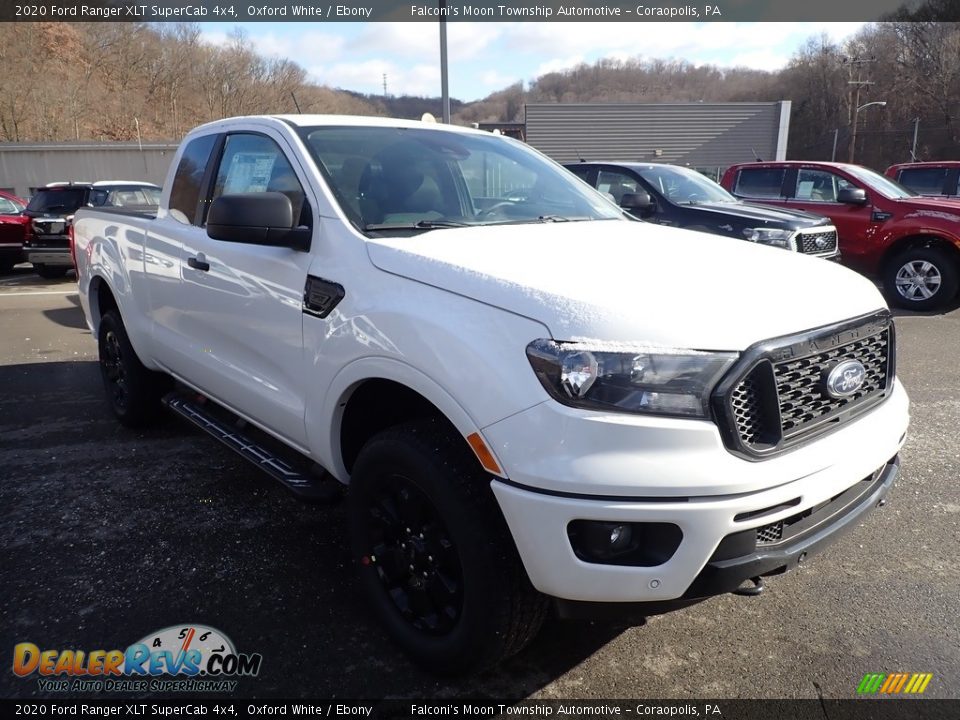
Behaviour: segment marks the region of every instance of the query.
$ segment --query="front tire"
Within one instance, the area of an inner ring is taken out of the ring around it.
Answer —
[[[121,424],[130,427],[141,427],[153,421],[159,413],[160,399],[171,383],[166,375],[148,370],[139,360],[127,334],[118,311],[110,310],[101,318],[98,336],[99,364],[108,402],[113,413]]]
[[[956,259],[942,249],[934,247],[916,247],[901,253],[890,260],[886,267],[884,275],[884,288],[891,303],[905,309],[921,311],[939,308],[950,302],[958,291],[958,264]]]
[[[490,477],[480,468],[462,438],[438,420],[425,420],[390,428],[367,441],[356,462],[349,489],[348,513],[353,557],[358,564],[362,590],[392,639],[417,663],[438,674],[457,674],[489,667],[524,648],[538,632],[546,614],[548,600],[531,586],[489,485]]]

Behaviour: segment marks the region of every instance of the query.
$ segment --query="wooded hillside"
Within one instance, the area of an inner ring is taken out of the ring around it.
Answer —
[[[779,72],[697,66],[682,60],[637,59],[604,61],[538,77],[526,87],[519,82],[472,104],[452,101],[455,123],[522,121],[526,102],[793,101],[789,151],[794,158],[829,159],[835,150],[837,160],[847,160],[854,108],[878,100],[887,104],[864,107],[858,117],[856,161],[876,167],[909,159],[916,126],[918,159],[960,158],[960,23],[935,21],[937,7],[958,5],[960,0],[936,0],[911,14],[868,26],[841,46],[824,37],[810,39]],[[295,62],[259,56],[241,33],[222,46],[203,42],[198,25],[187,24],[150,25],[133,23],[68,24],[64,23],[0,24],[0,141],[120,140],[177,139],[196,124],[229,115],[288,112],[346,113],[418,117],[426,110],[439,116],[439,98],[380,97],[324,87],[308,80],[305,70]]]

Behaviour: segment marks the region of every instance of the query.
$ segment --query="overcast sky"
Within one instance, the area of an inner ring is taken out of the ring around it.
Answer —
[[[768,70],[781,68],[808,37],[824,33],[839,41],[855,33],[863,23],[595,23],[552,22],[482,23],[449,22],[448,31],[450,94],[458,100],[473,101],[520,80],[527,82],[544,73],[603,58],[671,58],[726,67],[740,66]],[[303,66],[314,80],[332,87],[377,94],[383,93],[383,74],[387,75],[387,92],[394,95],[440,96],[439,45],[438,24],[424,22],[372,23],[209,23],[201,26],[207,40],[223,43],[233,28],[241,26],[256,49],[263,53],[288,58]]]

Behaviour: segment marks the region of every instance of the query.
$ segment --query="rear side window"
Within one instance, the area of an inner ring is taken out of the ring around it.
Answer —
[[[216,135],[206,135],[190,141],[184,150],[173,181],[169,203],[170,215],[179,221],[188,224],[193,223],[196,215],[203,178],[216,139]]]
[[[781,190],[786,172],[786,168],[743,168],[739,172],[734,190],[735,194],[748,197],[778,198],[782,196]]]
[[[942,195],[947,172],[947,168],[906,168],[900,171],[898,181],[903,185],[919,194],[928,195]]]
[[[816,202],[836,202],[839,190],[849,187],[854,187],[850,182],[832,172],[812,169],[799,169],[797,177],[797,181],[794,198],[798,200],[806,200]]]

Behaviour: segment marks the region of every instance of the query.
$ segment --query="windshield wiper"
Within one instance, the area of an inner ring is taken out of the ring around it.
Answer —
[[[487,224],[494,225],[528,224],[541,223],[565,222],[586,221],[592,219],[584,216],[569,217],[557,215],[542,215],[535,218],[528,218]]]
[[[441,229],[445,228],[468,227],[469,223],[445,220],[421,220],[413,223],[373,223],[364,225],[361,230],[368,231],[391,230]]]

